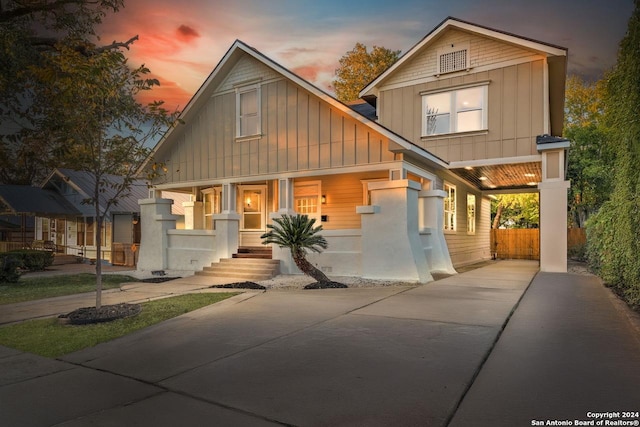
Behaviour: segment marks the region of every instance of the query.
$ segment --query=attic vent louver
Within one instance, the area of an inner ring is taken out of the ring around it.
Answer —
[[[440,60],[440,73],[442,74],[466,69],[467,55],[467,50],[462,50],[441,55]]]
[[[464,44],[463,46],[458,45],[445,48],[438,50],[437,75],[460,71],[468,70],[470,67],[469,62],[469,51],[468,44]]]

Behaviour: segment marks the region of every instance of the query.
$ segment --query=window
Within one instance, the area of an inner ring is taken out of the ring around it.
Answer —
[[[446,92],[441,92],[423,95],[423,124],[422,135],[426,136],[451,133],[482,130],[487,128],[487,85],[483,85]]]
[[[204,202],[204,229],[211,230],[215,229],[215,224],[213,219],[213,215],[221,213],[221,187],[215,188],[210,188],[202,190]]]
[[[85,246],[85,225],[84,218],[82,217],[78,217],[76,218],[77,228],[77,244],[81,246]]]
[[[467,196],[467,234],[471,234],[471,235],[475,234],[476,224],[476,199],[475,195],[469,194]]]
[[[444,186],[444,190],[447,194],[444,200],[444,231],[456,231],[456,187],[445,182]]]
[[[253,86],[238,88],[236,91],[236,115],[237,119],[236,126],[236,138],[259,135],[261,133],[260,112],[260,88],[257,84]]]
[[[94,246],[95,229],[94,224],[94,218],[90,217],[86,219],[86,245],[89,246]]]
[[[321,220],[320,212],[321,212],[321,181],[306,181],[304,182],[296,183],[294,189],[294,205],[296,213],[306,215],[310,218],[314,218],[319,223]]]

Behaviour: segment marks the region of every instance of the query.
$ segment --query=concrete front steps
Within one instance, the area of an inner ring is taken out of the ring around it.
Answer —
[[[267,280],[272,278],[279,274],[279,269],[280,261],[271,259],[271,248],[239,248],[238,254],[233,254],[233,258],[225,258],[216,263],[212,263],[210,267],[206,267],[201,271],[195,273],[196,275],[222,277],[233,279],[237,281],[254,281]]]

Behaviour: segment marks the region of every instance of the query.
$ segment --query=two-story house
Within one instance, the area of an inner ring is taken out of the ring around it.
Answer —
[[[347,106],[244,43],[236,40],[181,114],[182,124],[170,130],[153,151],[153,161],[165,163],[168,173],[157,180],[149,198],[140,201],[143,228],[139,270],[177,269],[195,271],[238,252],[239,248],[261,246],[260,237],[273,217],[284,214],[307,214],[317,219],[330,246],[324,253],[310,255],[310,261],[329,274],[429,282],[432,272],[455,273],[455,266],[489,258],[490,193],[502,191],[539,191],[541,195],[541,269],[549,271],[566,271],[566,227],[565,141],[537,136],[562,134],[567,49],[448,18],[405,54],[400,60],[362,90],[361,98],[375,108],[375,115],[361,114],[362,106]],[[177,229],[170,214],[171,200],[156,197],[161,190],[191,194],[191,201],[183,203],[185,214],[184,229]],[[281,272],[292,273],[296,271],[287,252],[274,246],[272,257],[280,261]]]

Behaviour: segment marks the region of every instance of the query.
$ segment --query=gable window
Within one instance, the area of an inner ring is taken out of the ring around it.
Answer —
[[[444,231],[456,231],[456,187],[453,185],[444,182],[444,190],[447,194],[444,200]]]
[[[476,131],[487,129],[487,99],[488,85],[482,85],[444,92],[424,94],[422,98],[423,110],[422,136],[426,136],[462,132]]]
[[[236,138],[251,136],[255,136],[261,134],[261,121],[260,116],[261,96],[259,84],[236,89]]]
[[[469,194],[467,196],[467,234],[474,235],[476,228],[476,199],[475,195]]]

